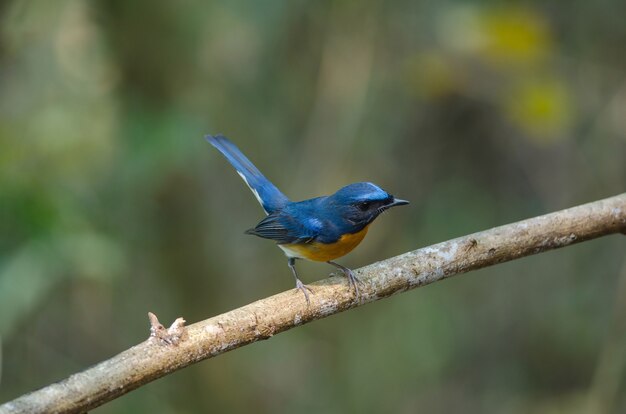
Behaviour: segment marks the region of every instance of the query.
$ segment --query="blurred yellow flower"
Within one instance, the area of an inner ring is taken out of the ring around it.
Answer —
[[[564,135],[563,133],[568,129],[572,118],[572,112],[571,99],[567,89],[563,83],[556,79],[543,80],[526,82],[516,88],[506,98],[505,109],[513,121],[533,139],[538,142],[546,143],[561,139]]]
[[[514,64],[535,63],[545,57],[551,48],[550,35],[542,16],[529,9],[514,7],[499,9],[487,12],[482,18],[482,26],[484,43],[482,51],[487,59],[496,64]]]

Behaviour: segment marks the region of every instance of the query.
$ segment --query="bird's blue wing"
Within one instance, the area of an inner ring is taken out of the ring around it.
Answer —
[[[274,212],[285,206],[290,200],[256,168],[252,162],[238,149],[237,146],[224,136],[220,135],[212,136],[207,134],[206,139],[223,154],[247,184],[267,214]]]
[[[253,228],[246,231],[246,233],[273,240],[279,244],[302,243],[306,243],[314,240],[319,234],[319,228],[315,222],[301,221],[290,215],[282,214],[282,212],[277,212],[266,217]]]

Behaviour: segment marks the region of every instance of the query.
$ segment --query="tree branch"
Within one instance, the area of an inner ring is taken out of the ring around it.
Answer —
[[[448,277],[488,266],[618,232],[626,233],[626,193],[617,196],[462,237],[403,254],[359,269],[357,273],[361,281],[361,303],[357,302],[345,278],[333,277],[311,284],[313,291],[309,307],[299,291],[290,290],[189,326],[185,329],[179,319],[167,332],[155,317],[151,317],[153,335],[147,340],[95,366],[59,382],[20,397],[1,406],[0,413],[35,413],[44,412],[75,413],[87,411],[169,373],[197,362],[274,335],[297,326],[408,290],[442,280]]]

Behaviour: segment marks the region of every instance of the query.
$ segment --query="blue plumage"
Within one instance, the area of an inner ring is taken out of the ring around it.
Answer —
[[[297,202],[292,202],[253,165],[230,140],[221,135],[213,136],[208,135],[207,140],[219,150],[233,166],[248,185],[268,215],[247,233],[275,241],[288,257],[288,263],[296,280],[296,287],[302,291],[309,303],[308,288],[299,280],[295,267],[295,260],[303,258],[318,261],[324,261],[340,269],[346,276],[358,297],[359,291],[356,278],[351,270],[331,260],[346,254],[359,244],[367,232],[367,226],[385,210],[394,206],[408,204],[408,201],[398,199],[374,184],[367,182],[356,183],[345,186],[333,194]]]
[[[280,244],[310,242],[314,241],[329,244],[337,242],[343,235],[357,233],[370,223],[385,209],[384,205],[393,203],[394,198],[383,190],[371,183],[353,183],[344,187],[332,195],[319,197],[298,202],[289,202],[282,208],[271,213],[254,228],[247,231],[246,233],[273,240]],[[382,210],[369,208],[377,204]]]
[[[277,187],[272,184],[232,142],[222,135],[213,136],[209,135],[205,138],[222,153],[232,165],[250,188],[265,211],[269,214],[285,206],[290,201]]]

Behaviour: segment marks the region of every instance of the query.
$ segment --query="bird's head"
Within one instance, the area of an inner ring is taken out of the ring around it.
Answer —
[[[341,212],[345,219],[356,225],[368,224],[386,210],[395,206],[410,204],[408,201],[396,198],[379,187],[369,182],[362,182],[348,185],[342,188],[332,195],[328,197],[327,202],[332,203],[335,208]]]

